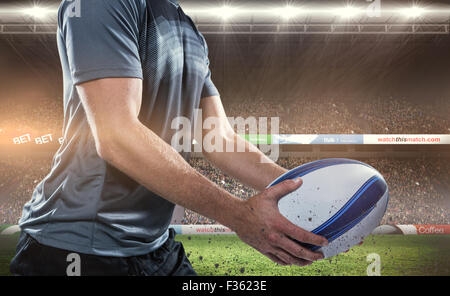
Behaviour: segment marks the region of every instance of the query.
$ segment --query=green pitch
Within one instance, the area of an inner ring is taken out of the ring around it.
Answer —
[[[379,254],[381,262],[381,275],[450,275],[450,236],[403,236],[399,235],[371,236],[366,239],[363,245],[352,248],[348,253],[342,254],[334,258],[316,262],[312,265],[304,268],[296,267],[284,267],[276,265],[240,241],[236,236],[229,235],[198,235],[196,236],[177,236],[177,240],[183,242],[191,263],[199,275],[332,275],[366,275],[370,262],[367,262],[367,256],[372,253]],[[0,275],[9,275],[9,263],[14,253],[14,248],[18,235],[0,237]]]

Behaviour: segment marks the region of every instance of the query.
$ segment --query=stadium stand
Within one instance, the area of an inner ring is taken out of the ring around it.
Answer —
[[[450,132],[450,121],[449,117],[437,115],[436,110],[445,110],[448,115],[450,111],[450,100],[441,100],[428,104],[417,104],[405,99],[389,98],[379,98],[350,101],[339,100],[332,98],[320,99],[294,98],[281,102],[268,99],[253,99],[244,99],[239,102],[226,105],[227,115],[233,117],[239,116],[246,118],[251,116],[258,117],[271,117],[276,116],[280,117],[280,134],[392,134],[401,133],[414,134],[445,134]]]
[[[228,115],[245,117],[251,116],[279,116],[281,120],[281,133],[312,133],[316,134],[337,133],[347,134],[356,133],[448,133],[450,129],[449,118],[439,116],[435,105],[418,106],[406,100],[392,98],[361,101],[356,105],[350,104],[343,100],[331,99],[315,100],[299,99],[281,103],[261,98],[257,99],[243,99],[224,104]],[[404,159],[380,158],[362,160],[374,166],[385,176],[390,187],[391,197],[389,208],[383,222],[390,224],[450,224],[450,200],[450,163],[446,160],[430,158]],[[5,154],[0,155],[0,224],[16,224],[20,217],[23,205],[30,198],[36,184],[42,180],[50,169],[52,153],[32,153],[36,144],[24,153],[18,153],[15,145],[6,145]],[[28,101],[4,100],[0,112],[0,142],[12,144],[12,137],[27,133],[38,135],[50,133],[60,137],[62,125],[62,104],[59,100],[42,98]],[[206,160],[199,158],[192,158],[191,165],[203,174],[233,194],[242,198],[250,198],[255,192],[211,166]],[[213,224],[211,220],[186,210],[183,224]],[[289,169],[304,163],[315,160],[311,158],[280,158],[279,164]],[[449,111],[450,105],[448,100],[437,101],[444,113]]]
[[[450,179],[449,175],[450,167],[449,162],[442,162],[436,159],[413,159],[407,160],[383,159],[369,160],[365,161],[379,170],[384,176],[390,187],[390,202],[383,223],[388,224],[450,224],[450,200],[448,194],[450,187]],[[255,192],[214,168],[203,159],[197,158],[191,160],[191,164],[203,174],[228,191],[242,198],[251,197]],[[211,224],[215,223],[188,210],[185,215],[184,224]],[[278,161],[281,166],[290,169],[307,162],[313,161],[315,159],[283,158]]]
[[[363,160],[378,169],[385,177],[390,187],[390,203],[386,214],[383,223],[388,224],[450,224],[450,177],[448,173],[450,169],[450,164],[439,159],[386,159]],[[30,199],[35,186],[43,179],[50,169],[51,161],[51,156],[39,157],[25,156],[8,158],[0,160],[0,224],[16,224],[20,217],[23,205]],[[231,178],[212,166],[205,160],[201,158],[192,158],[190,162],[193,167],[222,187],[236,196],[246,199],[252,196],[256,192]],[[214,224],[215,222],[186,209],[183,224]],[[280,158],[279,164],[289,169],[315,159],[289,158]]]
[[[223,99],[227,115],[231,117],[280,117],[280,134],[423,134],[450,134],[450,118],[444,114],[450,114],[450,100],[446,99],[436,100],[420,104],[405,99],[389,98],[369,98],[349,101],[332,98],[312,99],[299,97],[281,101],[262,98],[245,98],[228,102],[227,98]],[[62,127],[62,104],[61,100],[45,98],[36,99],[39,103],[34,105],[32,101],[19,102],[15,99],[9,99],[5,98],[0,109],[0,138],[11,143],[12,137],[6,138],[10,135],[21,135],[27,133],[38,135],[52,134],[60,138]],[[268,131],[271,130],[269,121]]]

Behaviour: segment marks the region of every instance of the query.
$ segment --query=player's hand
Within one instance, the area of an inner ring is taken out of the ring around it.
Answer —
[[[323,259],[323,254],[318,252],[311,251],[293,240],[319,246],[324,246],[328,245],[327,239],[307,231],[293,224],[279,212],[278,206],[278,202],[282,197],[298,188],[302,185],[302,180],[299,178],[294,180],[287,180],[268,189],[244,202],[244,209],[240,214],[239,223],[235,225],[234,229],[241,240],[254,248],[275,262],[281,265],[297,265],[302,266],[309,265],[314,261]]]

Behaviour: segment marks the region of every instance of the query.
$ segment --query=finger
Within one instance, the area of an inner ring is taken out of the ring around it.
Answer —
[[[284,266],[289,265],[289,264],[280,259],[276,256],[270,253],[266,254],[266,256],[274,262],[282,266]]]
[[[286,180],[280,183],[265,190],[265,192],[264,192],[266,196],[274,199],[277,201],[279,200],[286,195],[297,189],[301,186],[303,182],[301,178],[297,178],[290,180]]]
[[[309,261],[313,261],[320,260],[324,258],[323,254],[318,252],[314,252],[303,247],[293,241],[287,237],[285,237],[279,240],[279,242],[278,247],[284,250],[284,251],[288,253],[292,256],[299,259],[304,259]]]
[[[286,262],[288,262],[289,265],[306,266],[312,264],[312,262],[311,261],[299,258],[297,258],[291,255],[282,249],[278,248],[276,248],[272,253],[276,256],[282,260]]]
[[[289,220],[280,214],[285,223],[281,223],[281,229],[286,235],[295,240],[299,242],[311,244],[317,246],[328,246],[328,240],[324,237],[305,230],[289,221]]]

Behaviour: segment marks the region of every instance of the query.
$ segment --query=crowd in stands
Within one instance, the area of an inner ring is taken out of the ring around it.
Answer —
[[[389,186],[390,196],[388,209],[382,223],[387,224],[450,224],[450,163],[437,159],[393,159],[383,158],[377,159],[362,160],[377,169],[385,178]],[[211,165],[205,159],[195,158],[191,160],[191,165],[226,190],[239,197],[246,199],[253,196],[256,192],[222,173]],[[189,210],[185,210],[184,224],[215,224],[211,220],[200,216]],[[314,160],[309,158],[280,158],[278,162],[281,166],[290,169]]]
[[[0,162],[0,224],[17,224],[21,216],[23,207],[26,202],[30,200],[35,187],[48,173],[51,167],[51,157],[13,156],[15,157],[1,157]]]
[[[398,159],[382,158],[376,159],[363,160],[377,169],[383,174],[389,186],[390,198],[388,210],[383,220],[383,224],[450,224],[450,163],[441,159]],[[46,175],[50,171],[51,157],[35,157],[23,156],[0,160],[0,224],[16,224],[20,218],[23,206],[30,198],[35,187]],[[232,194],[246,200],[257,192],[244,185],[213,167],[207,160],[200,158],[192,158],[189,163],[202,174]],[[214,224],[214,221],[186,209],[183,224]],[[278,162],[281,166],[290,169],[315,159],[308,158],[280,158]]]
[[[366,102],[361,102],[355,106],[358,113],[358,118],[364,120],[365,124],[368,128],[367,133],[371,133],[390,134],[394,133],[419,134],[445,134],[450,133],[450,119],[448,115],[450,111],[450,102],[446,101],[435,102],[436,105],[428,104],[422,104],[419,106],[409,103],[405,100],[384,99],[379,98]],[[442,116],[437,116],[439,114]]]
[[[382,99],[343,101],[331,98],[323,99],[314,99],[288,99],[281,102],[276,100],[258,99],[245,99],[225,105],[228,117],[275,117],[280,117],[279,134],[286,134],[445,134],[450,133],[450,100],[442,100],[432,103],[423,102],[419,105],[404,99]]]
[[[233,117],[280,117],[280,134],[349,134],[369,133],[446,134],[450,133],[450,105],[449,100],[443,100],[438,107],[426,104],[420,105],[401,99],[375,99],[371,101],[365,100],[350,103],[329,98],[325,100],[286,100],[281,103],[276,100],[256,99],[245,99],[232,103],[224,100],[227,115]],[[436,159],[386,159],[365,160],[384,175],[390,187],[391,197],[389,207],[383,223],[398,224],[419,223],[432,224],[450,224],[450,197],[449,162]],[[30,199],[35,186],[41,181],[50,170],[51,156],[45,157],[22,156],[6,157],[0,154],[0,224],[16,224],[21,215],[22,208],[25,202]],[[48,133],[60,135],[62,124],[62,103],[55,100],[43,100],[36,104],[28,104],[5,100],[0,105],[0,146],[6,138],[12,135],[19,136],[26,133],[34,133],[38,136]],[[194,158],[190,163],[200,172],[233,194],[245,199],[254,195],[255,191],[245,186],[212,167],[206,160]],[[209,224],[214,222],[187,209],[183,222],[187,224]],[[314,159],[283,158],[278,161],[283,167],[291,168]]]
[[[230,101],[223,97],[224,106],[229,117],[255,118],[264,117],[269,118],[267,132],[258,131],[263,134],[277,132],[271,129],[271,117],[279,117],[279,134],[446,134],[450,133],[450,100],[434,100],[434,102],[424,102],[420,105],[404,99],[386,98],[378,98],[347,101],[330,98],[322,99],[318,98],[312,99],[300,98],[296,99],[272,100],[260,98],[245,99]],[[54,99],[39,99],[39,104],[34,104],[4,100],[0,106],[0,143],[12,143],[12,137],[16,137],[26,134],[31,134],[34,138],[51,133],[54,140],[61,137],[63,112],[62,102]]]
[[[279,117],[279,134],[353,134],[364,133],[363,129],[353,121],[351,112],[346,107],[344,103],[335,101],[331,99],[324,101],[317,101],[303,100],[299,101],[293,100],[288,100],[282,103],[261,99],[256,99],[252,100],[244,100],[230,104],[224,104],[228,117],[241,117],[245,118],[252,117],[265,117],[269,118],[274,117]],[[268,128],[268,133],[277,133],[272,128],[271,121],[269,121]]]
[[[63,116],[63,109],[61,100],[42,98],[36,98],[35,102],[28,102],[12,99],[2,98],[0,105],[0,144],[13,144],[13,138],[29,134],[31,139],[49,134],[51,134],[54,141],[62,135]]]

